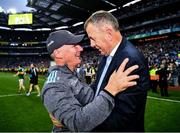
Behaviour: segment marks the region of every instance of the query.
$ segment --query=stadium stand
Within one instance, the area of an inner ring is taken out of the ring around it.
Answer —
[[[172,87],[178,87],[173,90],[179,90],[180,82],[180,12],[179,8],[180,2],[179,0],[141,0],[134,4],[126,5],[126,3],[133,1],[131,0],[79,0],[27,0],[27,6],[36,9],[31,12],[33,15],[33,24],[27,25],[8,25],[8,13],[0,11],[0,72],[15,73],[19,64],[21,64],[27,73],[29,70],[29,65],[33,62],[39,70],[40,74],[44,76],[47,72],[52,60],[51,59],[47,52],[46,45],[46,39],[50,33],[59,29],[66,29],[76,34],[84,33],[83,22],[94,12],[102,9],[111,12],[119,21],[121,33],[131,41],[145,56],[148,62],[150,68],[155,65],[159,67],[161,63],[167,64],[166,65],[171,74],[171,78],[167,83]],[[86,34],[82,43],[84,50],[82,53],[82,67],[87,70],[87,66],[93,67],[95,71],[101,58],[100,54],[95,50],[90,47],[89,40]],[[170,131],[165,126],[160,130],[146,129],[146,131]],[[180,131],[179,125],[176,129],[171,131]],[[12,130],[0,130],[1,131],[14,131]],[[19,131],[28,131],[26,130],[16,130]],[[35,130],[27,130],[31,132]],[[26,14],[28,12],[21,12]],[[23,28],[20,30],[17,28]],[[45,130],[39,130],[40,132]]]

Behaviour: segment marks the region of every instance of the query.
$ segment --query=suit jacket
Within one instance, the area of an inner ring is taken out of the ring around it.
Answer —
[[[123,38],[121,43],[118,48],[113,58],[105,76],[101,85],[100,90],[102,90],[107,84],[110,76],[113,72],[113,71],[118,69],[120,65],[125,58],[129,58],[129,61],[126,67],[126,69],[135,64],[139,65],[139,68],[130,74],[137,74],[141,77],[137,80],[137,85],[130,88],[120,93],[115,96],[115,106],[112,112],[109,116],[103,123],[96,127],[93,131],[144,131],[144,116],[146,101],[147,94],[147,90],[149,87],[149,76],[147,60],[144,58],[143,54],[138,51],[129,41],[124,38]],[[101,63],[99,64],[98,69],[97,75],[95,83],[91,86],[94,89],[96,89],[102,72],[104,68],[105,63],[105,59],[102,59]]]

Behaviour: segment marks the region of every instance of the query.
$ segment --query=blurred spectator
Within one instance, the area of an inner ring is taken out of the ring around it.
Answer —
[[[31,92],[33,88],[33,87],[37,89],[38,95],[37,95],[39,98],[40,94],[40,89],[38,85],[38,70],[35,65],[35,64],[32,63],[30,66],[29,76],[30,78],[30,85],[28,93],[25,95],[30,96]]]
[[[159,84],[161,95],[162,96],[168,96],[168,80],[170,79],[171,75],[169,71],[168,71],[166,66],[164,65],[166,64],[161,64],[160,67],[160,69],[156,72],[159,76]]]
[[[19,80],[19,86],[18,93],[22,93],[21,92],[23,89],[25,93],[25,90],[26,92],[24,84],[24,80],[25,72],[23,67],[21,66],[23,65],[19,65],[18,67],[18,71],[17,72],[14,76],[18,76]]]

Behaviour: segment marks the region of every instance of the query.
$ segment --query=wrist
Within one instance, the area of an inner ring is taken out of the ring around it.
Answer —
[[[117,93],[116,88],[111,85],[107,85],[105,88],[105,90],[109,92],[111,95],[115,96]]]
[[[113,95],[108,91],[104,89],[103,88],[103,92],[104,92],[110,96],[114,99],[115,96]]]

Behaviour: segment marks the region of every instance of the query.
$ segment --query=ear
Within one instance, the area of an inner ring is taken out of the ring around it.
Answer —
[[[106,29],[106,39],[110,41],[111,41],[113,37],[113,33],[111,28],[107,27],[106,27],[105,31]]]

